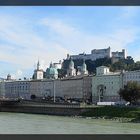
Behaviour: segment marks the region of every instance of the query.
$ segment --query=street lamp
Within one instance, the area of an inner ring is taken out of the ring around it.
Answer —
[[[54,104],[55,102],[55,80],[53,80],[53,87],[54,99]]]

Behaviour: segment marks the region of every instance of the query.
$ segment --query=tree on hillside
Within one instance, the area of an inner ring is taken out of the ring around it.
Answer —
[[[114,71],[119,70],[124,70],[128,67],[127,66],[124,61],[120,60],[119,61],[111,65],[111,69]]]
[[[140,98],[140,84],[139,84],[136,82],[128,82],[127,85],[125,85],[123,89],[120,89],[119,93],[120,97],[121,97],[126,101],[130,102],[130,104],[137,104],[137,103]]]

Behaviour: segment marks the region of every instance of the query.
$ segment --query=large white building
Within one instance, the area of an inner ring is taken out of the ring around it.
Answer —
[[[54,94],[54,80],[31,80],[30,83],[30,97],[31,95],[35,95],[35,96],[40,98],[50,96],[52,97]]]
[[[22,98],[20,97],[27,99],[31,98],[30,97],[30,81],[28,80],[20,80],[18,81],[5,81],[5,97],[14,98]]]
[[[2,79],[0,82],[0,98],[5,97],[5,83]]]
[[[32,80],[26,80],[12,81],[8,81],[0,82],[0,97],[15,98],[19,98],[30,99],[32,95],[35,95],[37,98],[50,97],[54,98],[54,95],[57,99],[57,97],[62,98],[65,100],[70,99],[76,99],[80,101],[84,101],[87,102],[91,101],[92,92],[91,87],[92,80],[92,76],[84,75],[85,76],[80,75],[80,76],[71,77],[67,77],[62,79],[56,79]]]
[[[38,60],[37,67],[34,71],[34,78],[31,80],[25,80],[27,79],[21,80],[14,80],[12,79],[10,74],[7,75],[7,79],[3,82],[0,82],[0,94],[3,96],[11,98],[16,98],[21,97],[25,99],[30,99],[31,96],[34,95],[39,98],[48,97],[54,97],[52,96],[60,97],[64,99],[68,99],[70,98],[77,99],[81,101],[84,101],[92,99],[91,98],[91,76],[88,75],[87,67],[85,63],[85,61],[83,61],[83,65],[81,66],[81,70],[77,76],[77,74],[76,70],[74,67],[74,63],[71,58],[70,64],[69,62],[69,67],[67,71],[67,75],[65,78],[61,79],[58,78],[58,73],[57,68],[53,65],[55,64],[51,63],[49,68],[47,68],[45,77],[44,75],[43,77],[43,71],[40,67],[40,64]]]
[[[93,100],[94,102],[101,101],[104,96],[103,102],[104,101],[115,101],[120,100],[118,95],[118,91],[122,88],[129,82],[131,81],[135,81],[139,83],[140,83],[140,70],[132,71],[115,72],[115,73],[110,72],[108,67],[100,66],[102,67],[98,67],[96,72],[96,76],[93,77],[92,86],[93,86],[92,90],[93,94]],[[101,100],[100,97],[101,93],[102,95]]]
[[[30,81],[30,96],[33,95],[40,98],[45,97],[60,97],[66,100],[67,99],[78,99],[80,101],[86,101],[84,102],[91,100],[92,91],[91,90],[91,85],[92,77],[90,76],[77,76],[73,77],[68,77],[61,79],[56,79],[44,80],[34,80]]]
[[[92,76],[85,76],[79,75],[81,76],[78,76],[67,78],[57,80],[55,84],[56,90],[56,95],[57,95],[66,99],[70,98],[75,99],[79,99],[80,101],[84,101],[86,102],[87,100],[91,100],[92,91],[91,90]]]
[[[129,82],[131,81],[135,81],[139,83],[140,83],[140,70],[136,70],[134,71],[124,71],[123,74],[123,85],[125,85]]]
[[[91,51],[91,54],[87,54],[83,53],[78,55],[69,55],[68,53],[67,58],[68,59],[72,58],[73,60],[77,59],[90,60],[88,59],[93,60],[94,60],[102,58],[110,58],[111,56],[110,47],[109,47],[105,49],[95,49]]]
[[[105,101],[106,102],[112,101],[116,102],[114,101],[119,101],[120,99],[120,95],[119,97],[118,91],[123,87],[122,74],[120,72],[116,73],[114,73],[110,72],[108,67],[102,66],[97,68],[96,69],[96,76],[93,76],[92,81],[92,99],[93,103],[101,102]]]

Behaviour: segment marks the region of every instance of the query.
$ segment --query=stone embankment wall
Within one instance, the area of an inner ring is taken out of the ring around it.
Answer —
[[[41,114],[56,115],[71,116],[80,115],[82,113],[86,111],[86,110],[87,109],[81,108],[79,104],[59,104],[38,102],[32,102],[25,101],[21,102],[13,104],[9,105],[11,104],[1,104],[0,107],[0,111],[3,112],[13,112],[28,113]]]

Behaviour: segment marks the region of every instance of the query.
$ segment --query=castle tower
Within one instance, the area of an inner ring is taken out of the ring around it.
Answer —
[[[122,49],[123,57],[126,58],[126,53],[125,49]]]

